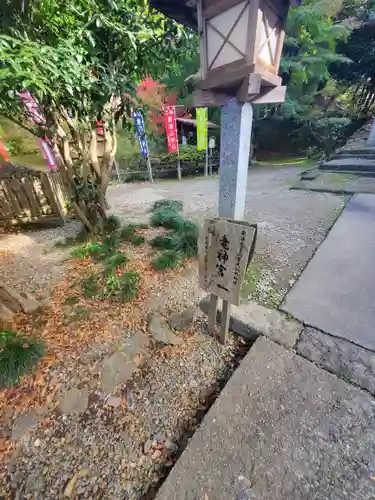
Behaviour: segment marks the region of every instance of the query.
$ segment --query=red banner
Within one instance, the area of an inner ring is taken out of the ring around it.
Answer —
[[[176,153],[179,151],[178,144],[178,137],[177,132],[176,119],[175,106],[164,106],[164,122],[167,136],[168,144],[168,151]]]

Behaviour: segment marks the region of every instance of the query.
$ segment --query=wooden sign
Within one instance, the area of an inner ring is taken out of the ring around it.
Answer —
[[[200,234],[199,243],[199,264],[200,284],[201,288],[221,298],[231,304],[239,305],[240,295],[241,286],[251,254],[253,253],[256,236],[256,226],[243,222],[230,221],[225,219],[207,219]]]

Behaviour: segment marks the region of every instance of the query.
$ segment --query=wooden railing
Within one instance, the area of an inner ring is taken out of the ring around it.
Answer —
[[[34,169],[20,165],[16,165],[2,161],[0,164],[0,225],[7,226],[23,223],[36,222],[43,222],[47,220],[60,219],[64,219],[67,214],[66,203],[68,199],[68,195],[59,172],[50,172]]]

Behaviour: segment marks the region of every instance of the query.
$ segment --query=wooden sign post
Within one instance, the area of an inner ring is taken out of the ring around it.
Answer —
[[[247,267],[253,256],[256,242],[257,232],[257,226],[241,221],[234,221],[219,218],[215,219],[207,219],[199,236],[199,265],[200,287],[211,293],[208,321],[209,333],[213,332],[216,322],[218,296],[223,299],[223,306],[221,320],[220,342],[225,344],[227,339],[230,315],[230,304],[239,305],[241,287]]]

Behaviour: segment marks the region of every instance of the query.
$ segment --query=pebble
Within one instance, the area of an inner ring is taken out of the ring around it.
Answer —
[[[40,447],[41,444],[41,440],[40,439],[36,439],[34,442],[34,446],[36,447]]]
[[[108,398],[107,403],[108,405],[116,408],[120,406],[122,402],[122,401],[121,397],[116,397],[112,396]]]
[[[162,455],[162,451],[160,450],[155,450],[153,454],[152,455],[152,459],[157,459],[161,457]]]
[[[144,454],[148,454],[150,451],[152,447],[153,443],[153,441],[149,440],[148,439],[145,443],[143,448]]]

